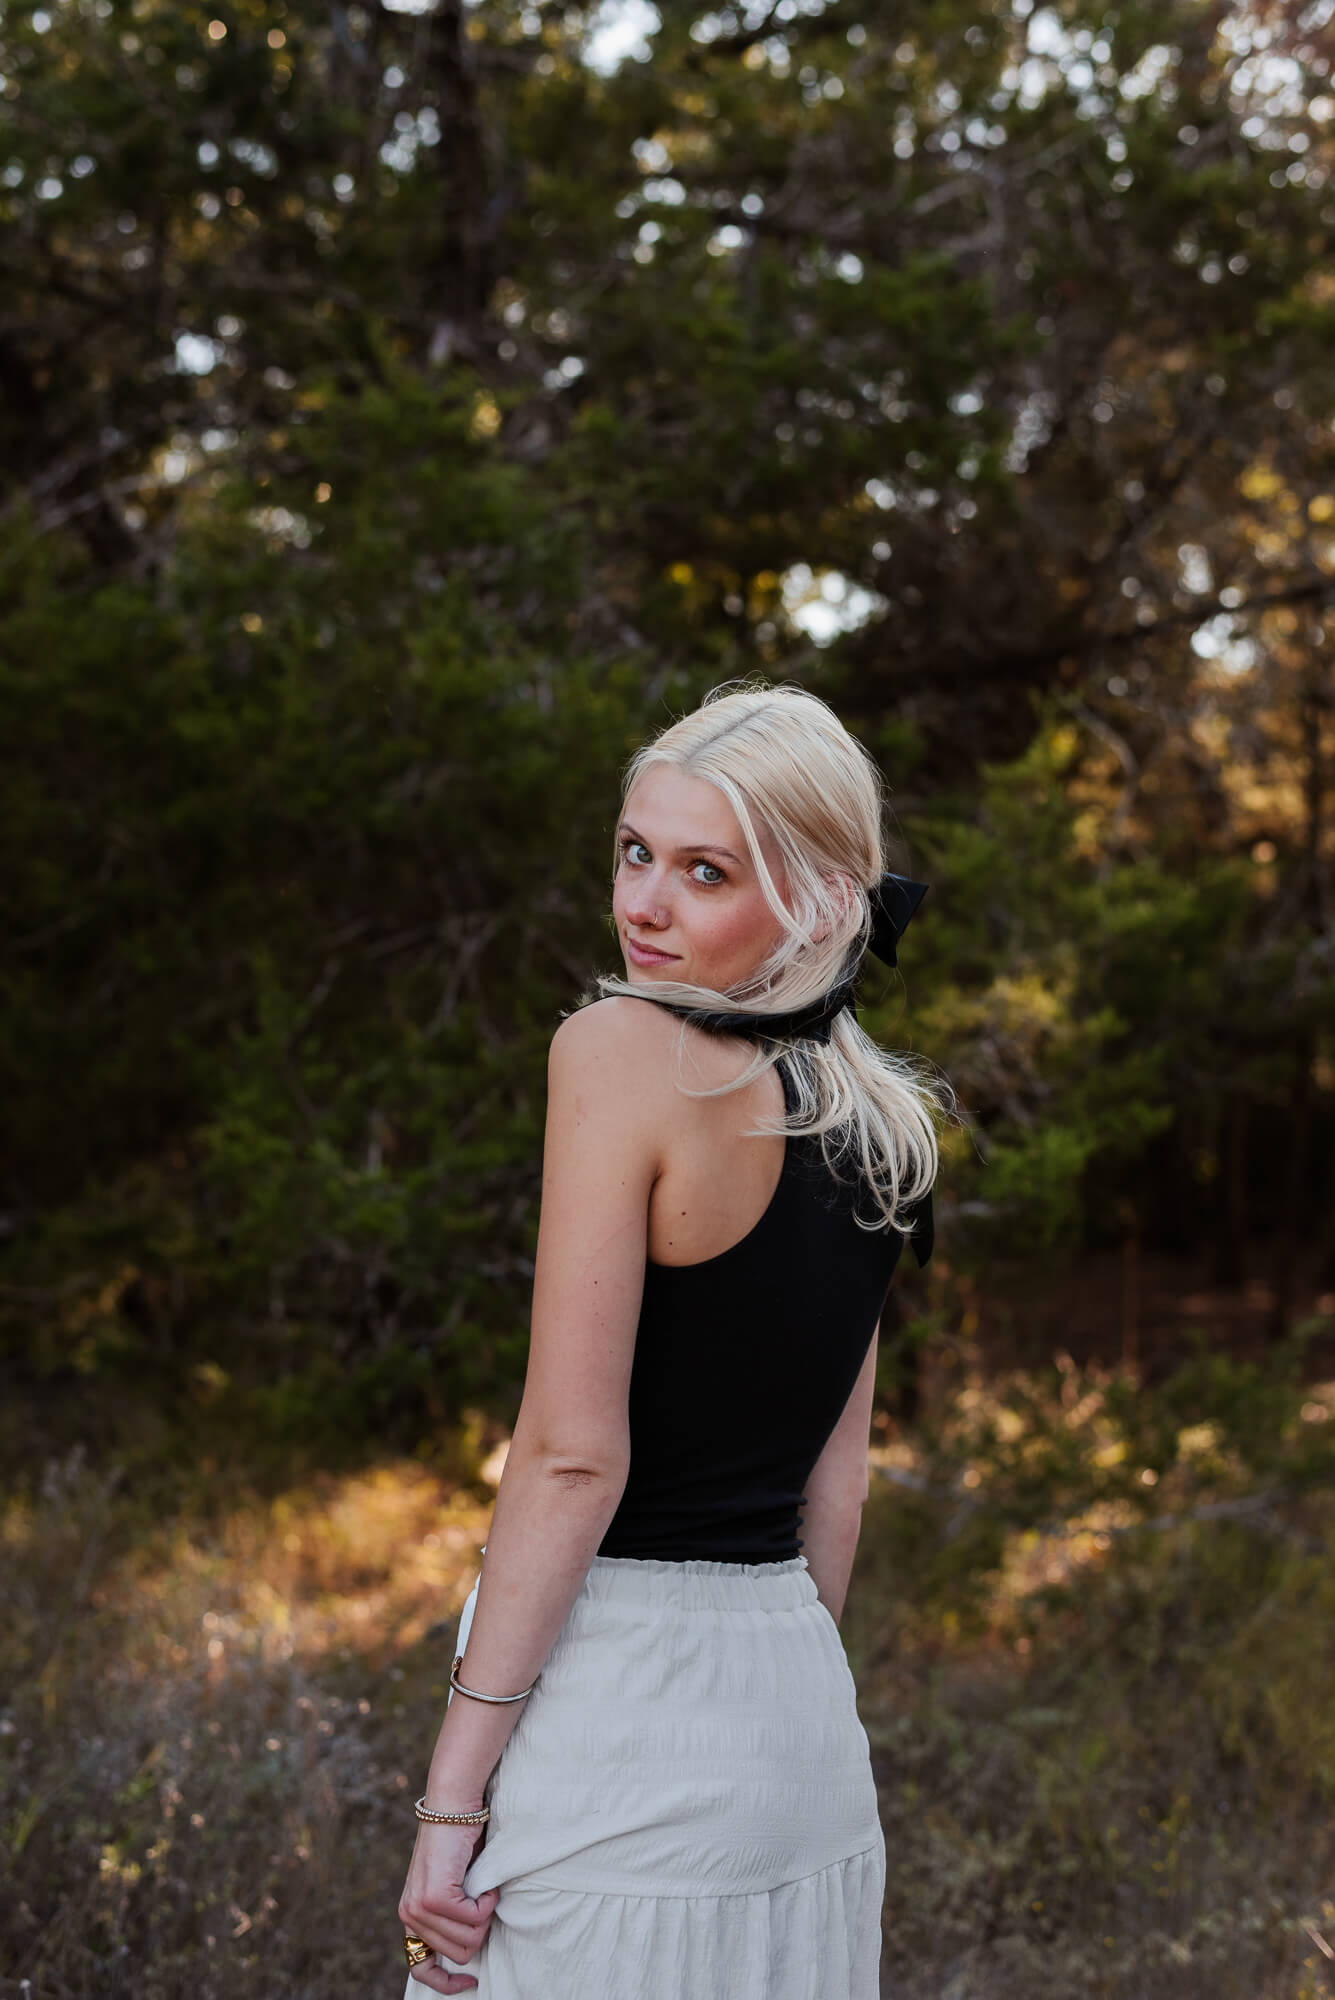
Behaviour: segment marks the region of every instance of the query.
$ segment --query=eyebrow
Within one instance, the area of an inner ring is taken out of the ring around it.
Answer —
[[[745,865],[741,858],[728,849],[706,843],[695,843],[677,849],[678,857],[687,854],[707,854],[720,855],[740,866]],[[626,832],[639,841],[644,839],[627,821],[621,821],[617,832]]]

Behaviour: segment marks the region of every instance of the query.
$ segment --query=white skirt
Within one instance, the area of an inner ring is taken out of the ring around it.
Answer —
[[[767,1564],[596,1557],[487,1787],[488,1835],[464,1878],[468,1895],[501,1891],[484,1945],[465,1965],[437,1956],[442,1967],[476,1976],[482,2000],[878,2000],[885,1853],[867,1739],[840,1634],[800,1556]],[[476,1582],[462,1614],[456,1651],[463,1652],[477,1596]],[[404,2000],[427,2000],[430,1989],[408,1977]]]

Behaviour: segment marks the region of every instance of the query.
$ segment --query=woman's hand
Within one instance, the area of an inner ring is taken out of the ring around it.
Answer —
[[[465,1894],[462,1884],[468,1868],[485,1837],[485,1823],[481,1826],[421,1824],[398,1911],[406,1931],[458,1963],[467,1963],[482,1946],[500,1893],[493,1888],[475,1900]],[[476,1988],[477,1978],[450,1971],[431,1960],[410,1969],[412,1979],[444,1995],[460,1994]]]

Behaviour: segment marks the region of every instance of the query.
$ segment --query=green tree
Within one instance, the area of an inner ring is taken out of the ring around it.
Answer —
[[[600,63],[600,15],[545,0],[182,9],[151,0],[22,0],[0,19],[0,510],[0,739],[9,930],[0,1069],[15,1136],[5,1171],[10,1344],[31,1366],[143,1370],[179,1386],[200,1363],[270,1386],[334,1369],[358,1409],[413,1411],[420,1382],[476,1394],[513,1380],[521,1352],[545,1039],[600,948],[608,821],[619,763],[645,729],[722,677],[758,667],[825,692],[882,759],[935,900],[915,943],[915,1020],[971,1096],[983,1165],[954,1159],[941,1207],[960,1256],[1105,1241],[1110,1218],[1183,1244],[1212,1234],[1222,1273],[1244,1269],[1250,1228],[1271,1226],[1284,1271],[1330,1209],[1329,594],[1334,573],[1328,61],[1296,5],[1244,23],[1196,1],[990,8],[780,0],[702,11],[665,4],[644,54]],[[1296,1133],[1285,1185],[1266,1163]]]

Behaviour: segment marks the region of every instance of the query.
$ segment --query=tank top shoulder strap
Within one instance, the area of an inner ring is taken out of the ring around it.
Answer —
[[[912,1232],[908,1239],[920,1268],[928,1262],[934,1247],[934,1223],[932,1191],[928,1191],[905,1212],[911,1219]],[[790,1179],[790,1173],[800,1162],[809,1185],[815,1172],[814,1153],[821,1151],[819,1141],[789,1133],[780,1185]],[[790,1073],[786,1054],[781,1053],[775,1060],[783,1093],[785,1116],[791,1116],[797,1108],[797,1092]],[[691,1011],[649,993],[637,993],[621,996],[645,1000],[670,1012],[683,1015]],[[830,1183],[829,1171],[814,1176],[828,1187]]]

